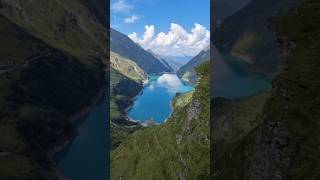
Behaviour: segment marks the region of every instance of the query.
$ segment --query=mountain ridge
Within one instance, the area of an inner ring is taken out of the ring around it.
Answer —
[[[188,63],[181,67],[179,69],[177,72],[178,77],[179,77],[189,82],[194,84],[196,83],[197,77],[195,69],[197,66],[205,62],[210,60],[210,47],[208,47],[206,48],[200,52],[188,62]]]
[[[130,59],[134,61],[148,74],[158,74],[166,72],[172,72],[173,70],[166,62],[164,63],[152,54],[135,43],[127,36],[119,32],[114,29],[110,28],[110,50],[124,57]]]

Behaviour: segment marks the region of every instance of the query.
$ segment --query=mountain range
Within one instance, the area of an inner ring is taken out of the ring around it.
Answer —
[[[110,50],[124,57],[132,60],[138,65],[148,74],[158,74],[166,72],[173,72],[173,69],[162,58],[157,57],[140,46],[132,41],[129,37],[111,28],[110,31]]]

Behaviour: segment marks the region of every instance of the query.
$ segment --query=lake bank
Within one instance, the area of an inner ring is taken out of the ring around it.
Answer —
[[[256,93],[260,91],[270,91],[272,87],[270,78],[260,73],[250,72],[246,69],[245,63],[240,59],[236,57],[232,56],[232,54],[226,51],[214,49],[214,54],[215,66],[212,67],[212,77],[211,82],[212,86],[211,93],[213,98],[221,97],[226,98],[230,98],[230,99],[246,97]]]
[[[189,85],[188,85],[180,79],[173,73],[165,73],[160,76],[156,75],[150,76],[148,84],[145,84],[142,90],[139,95],[135,98],[133,106],[129,109],[127,114],[129,118],[135,121],[145,122],[149,120],[153,120],[157,123],[162,123],[169,117],[173,110],[172,107],[172,101],[176,94],[176,93],[180,93],[189,92],[195,88]]]
[[[83,109],[69,119],[72,120],[77,133],[71,141],[66,142],[53,156],[58,166],[61,176],[72,179],[88,179],[94,178],[103,179],[107,179],[107,161],[108,143],[107,141],[108,133],[107,129],[108,125],[107,116],[108,118],[108,108],[105,86],[92,100],[91,105],[83,108]],[[96,133],[91,133],[94,128]]]

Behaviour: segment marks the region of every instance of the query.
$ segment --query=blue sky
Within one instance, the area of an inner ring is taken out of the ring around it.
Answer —
[[[169,39],[170,30],[176,31],[172,29],[180,29],[182,31],[186,31],[183,36],[193,36],[199,40],[200,36],[192,33],[193,28],[201,30],[202,28],[202,36],[205,37],[204,29],[210,32],[210,0],[111,0],[111,7],[110,14],[111,27],[127,35],[131,35],[130,37],[142,46],[159,52],[156,53],[167,52],[163,47],[161,51],[158,46],[155,46],[156,38],[161,32],[168,36],[163,36],[163,37]],[[143,39],[144,34],[147,30],[146,25],[149,29],[148,32],[153,31],[153,40],[148,41]],[[169,45],[177,47],[179,43],[171,44],[175,42],[169,42],[164,45]],[[177,54],[179,56],[183,56],[183,53],[179,54]],[[135,32],[135,37],[131,34]],[[157,42],[162,39],[158,38]],[[164,46],[163,42],[160,46]],[[202,49],[204,45],[200,45]],[[195,54],[196,50],[192,53]],[[188,51],[186,48],[184,51]],[[162,41],[167,41],[166,39]],[[197,26],[194,24],[197,23]]]

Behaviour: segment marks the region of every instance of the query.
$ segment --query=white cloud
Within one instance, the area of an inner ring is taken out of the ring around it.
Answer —
[[[178,77],[176,75],[170,74],[165,74],[161,76],[157,79],[157,84],[158,86],[163,87],[169,89],[169,90],[176,89],[182,86],[182,84]]]
[[[132,40],[140,45],[146,49],[150,49],[156,53],[165,56],[194,56],[202,50],[209,46],[210,42],[210,32],[202,25],[195,23],[193,28],[188,32],[181,26],[179,24],[171,23],[170,30],[167,32],[161,32],[156,35],[155,33],[155,29],[154,25],[149,25],[145,26],[145,31],[142,37],[143,38],[139,38],[138,34],[134,32],[129,35]]]
[[[137,43],[139,41],[138,36],[139,35],[135,32],[132,33],[127,36],[133,41]]]
[[[117,13],[129,13],[134,7],[134,6],[126,2],[128,1],[125,0],[116,0],[115,2],[111,4],[111,10]]]
[[[134,15],[133,15],[129,17],[124,20],[125,23],[131,24],[138,20],[140,18],[138,16]]]

